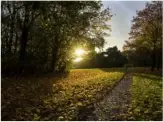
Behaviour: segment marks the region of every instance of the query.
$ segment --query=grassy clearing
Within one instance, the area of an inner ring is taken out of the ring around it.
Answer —
[[[79,115],[81,110],[86,108],[92,103],[98,100],[99,97],[101,97],[100,94],[104,94],[108,90],[112,88],[116,82],[120,80],[124,74],[123,69],[78,69],[74,70],[71,70],[69,74],[66,78],[60,77],[61,78],[47,76],[38,78],[8,78],[2,80],[2,98],[1,96],[2,102],[2,120],[79,120]]]
[[[135,73],[133,77],[133,82],[131,88],[131,92],[132,98],[131,105],[129,111],[131,121],[132,120],[147,120],[162,120],[162,79],[160,76],[156,76],[142,73]]]

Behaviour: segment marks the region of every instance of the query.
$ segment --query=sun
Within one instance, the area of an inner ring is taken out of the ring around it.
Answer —
[[[77,56],[81,56],[86,52],[84,50],[79,48],[80,49],[76,49],[75,52],[75,53]]]

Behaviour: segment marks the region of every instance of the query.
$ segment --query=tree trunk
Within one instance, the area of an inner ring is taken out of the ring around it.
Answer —
[[[158,71],[161,67],[162,59],[162,49],[160,49],[158,50],[157,61],[157,69]]]
[[[20,63],[20,70],[19,70],[21,73],[24,68],[24,63],[26,54],[26,50],[28,38],[29,24],[28,25],[29,21],[29,10],[28,6],[25,6],[25,14],[24,23],[23,24],[21,37],[20,42],[20,53],[19,57]]]
[[[53,72],[54,71],[57,60],[57,48],[54,48],[53,46],[52,51],[52,57],[50,71]]]
[[[22,34],[20,44],[20,54],[19,58],[22,63],[25,59],[26,51],[27,42],[28,38],[28,29],[26,28],[24,28],[22,32]]]
[[[154,70],[156,63],[156,51],[155,47],[156,49],[156,44],[154,42],[154,47],[152,57],[152,66],[151,71],[155,71]]]
[[[13,37],[14,33],[14,20],[15,12],[14,10],[13,15],[11,15],[11,19],[10,28],[10,34],[8,48],[8,53],[11,54],[12,50]]]
[[[24,67],[25,58],[26,54],[26,50],[28,38],[28,29],[26,28],[24,28],[22,32],[22,34],[20,42],[20,53],[19,58],[20,64],[18,65],[20,65],[19,69],[19,73],[23,73]]]
[[[52,52],[52,57],[50,71],[53,72],[54,71],[56,66],[55,66],[57,61],[58,47],[60,45],[57,45],[58,40],[58,36],[56,33],[55,40],[53,43]]]
[[[18,52],[17,51],[17,47],[18,37],[17,31],[16,33],[15,42],[15,46],[14,53]]]
[[[8,6],[9,14],[10,12],[11,21],[9,27],[10,25],[10,33],[8,47],[7,51],[10,55],[12,52],[12,46],[14,31],[14,23],[15,19],[14,21],[16,12],[15,9],[15,5],[13,4],[10,6]],[[13,9],[13,12],[11,12],[11,9]]]
[[[13,40],[13,36],[14,30],[13,32],[14,27],[14,23],[12,22],[11,22],[10,35],[8,47],[8,51],[7,52],[11,54],[11,49]]]

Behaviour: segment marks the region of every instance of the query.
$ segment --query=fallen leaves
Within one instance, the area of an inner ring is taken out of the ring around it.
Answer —
[[[97,101],[96,94],[102,93],[112,87],[122,77],[124,73],[118,70],[114,69],[114,73],[110,68],[107,72],[99,69],[80,69],[76,70],[72,70],[69,75],[65,78],[51,78],[47,77],[43,78],[32,78],[24,79],[26,78],[14,79],[7,79],[7,81],[3,81],[2,88],[2,105],[7,105],[5,104],[14,101],[14,107],[11,103],[2,111],[2,115],[4,114],[5,110],[10,108],[13,110],[7,113],[6,118],[2,118],[2,120],[10,120],[7,118],[12,118],[12,120],[78,120],[78,115],[79,109],[83,108],[87,108],[87,106],[96,101]],[[5,88],[4,86],[5,83]]]

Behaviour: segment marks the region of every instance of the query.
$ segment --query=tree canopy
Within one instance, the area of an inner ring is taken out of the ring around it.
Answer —
[[[81,45],[86,48],[92,48],[93,51],[95,47],[102,48],[105,42],[104,37],[108,35],[104,30],[111,30],[111,26],[106,23],[111,19],[112,16],[109,8],[103,10],[103,4],[99,1],[69,1],[65,2],[61,1],[52,1],[40,2],[32,1],[28,2],[24,1],[3,1],[2,4],[2,42],[2,73],[13,73],[38,72],[36,71],[47,72],[52,71],[59,72],[66,71],[71,65],[73,57],[72,53],[76,45]]]
[[[137,56],[137,60],[142,59],[145,65],[147,64],[152,66],[152,71],[157,65],[157,68],[161,67],[162,53],[162,2],[160,1],[154,1],[151,3],[147,3],[144,9],[139,11],[137,11],[137,15],[134,17],[133,17],[131,30],[129,34],[130,36],[128,42],[127,40],[123,48],[124,49],[124,53],[129,56],[130,55],[132,55],[132,59],[131,56],[130,57],[130,61],[134,59],[133,58]]]

